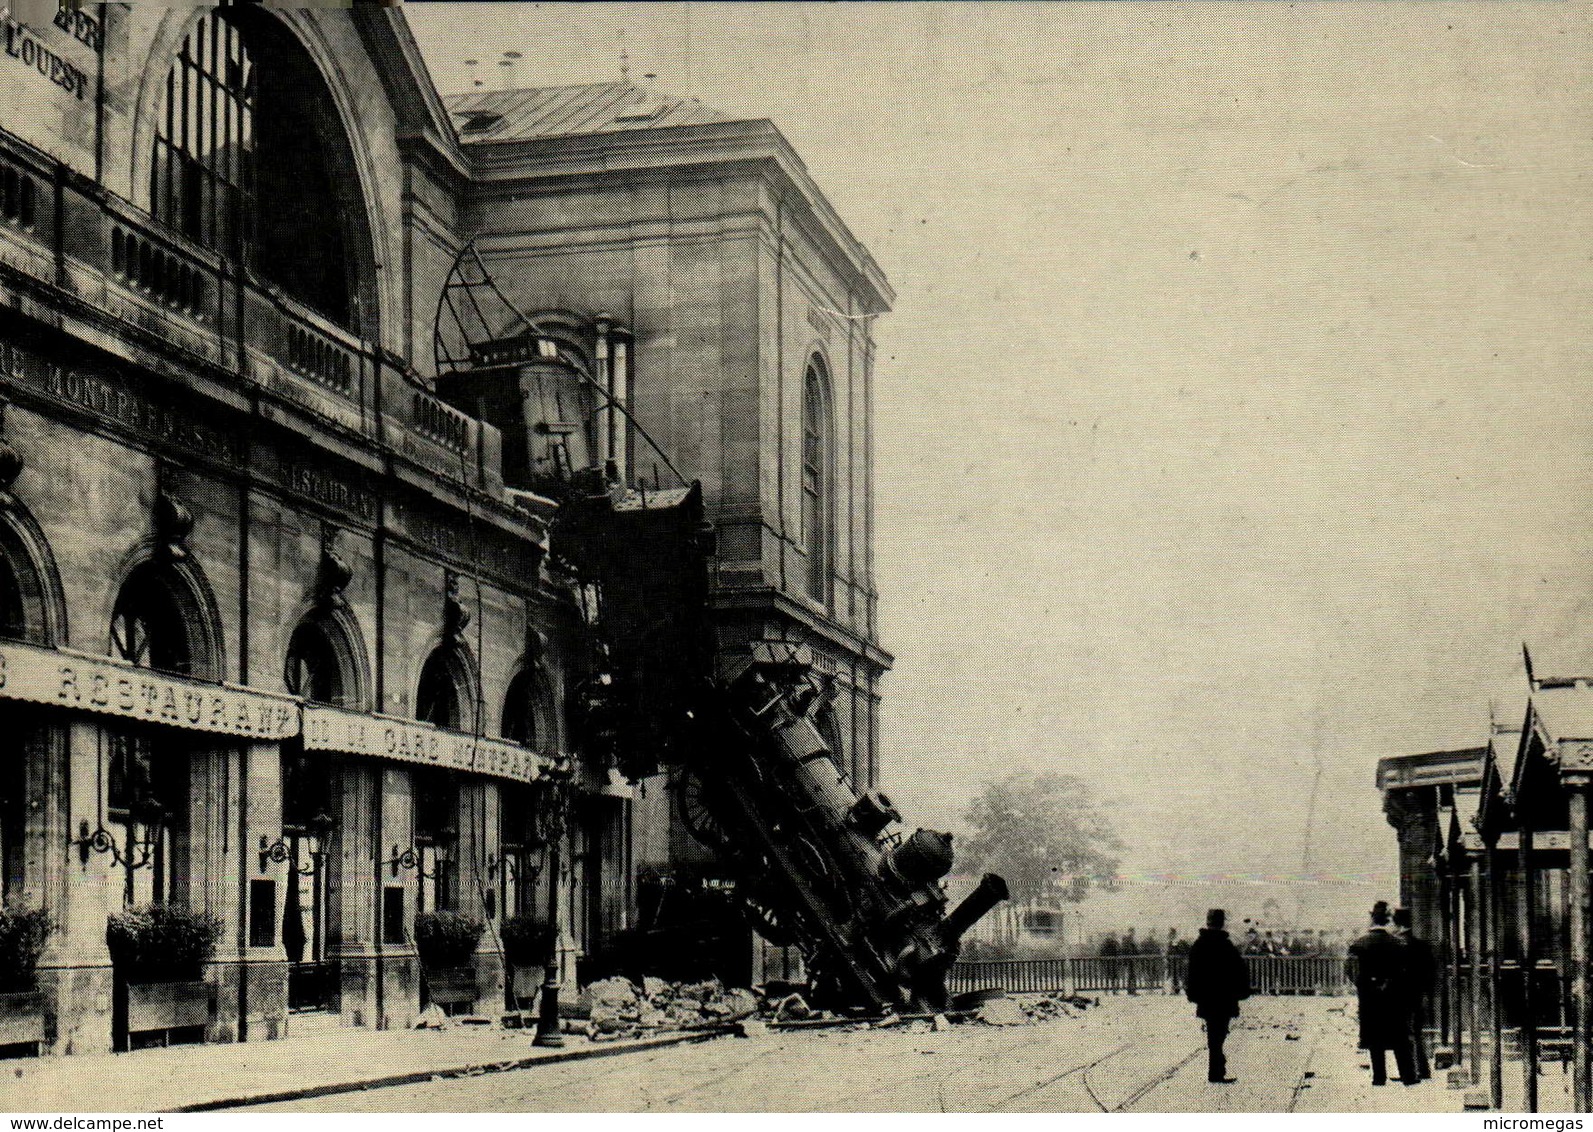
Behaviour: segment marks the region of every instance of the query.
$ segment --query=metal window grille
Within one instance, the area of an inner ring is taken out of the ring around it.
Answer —
[[[195,241],[220,252],[237,255],[250,238],[249,224],[254,198],[254,111],[256,91],[256,72],[240,31],[213,9],[191,30],[166,78],[165,104],[157,122],[151,193],[155,217]]]

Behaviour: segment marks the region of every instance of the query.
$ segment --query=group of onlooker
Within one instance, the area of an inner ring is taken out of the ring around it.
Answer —
[[[1350,945],[1344,974],[1356,987],[1359,1011],[1359,1046],[1369,1054],[1373,1085],[1385,1085],[1387,1080],[1386,1053],[1392,1050],[1402,1084],[1415,1085],[1432,1076],[1425,1045],[1426,996],[1431,988],[1436,968],[1433,948],[1412,932],[1410,909],[1390,910],[1387,902],[1379,901],[1372,907],[1370,929]]]
[[[1250,925],[1237,945],[1243,956],[1342,957],[1345,953],[1345,932],[1307,929],[1273,931]],[[1120,933],[1108,932],[1099,939],[1095,953],[1101,957],[1116,957],[1157,955],[1175,957],[1187,955],[1191,944],[1177,928],[1169,928],[1164,939],[1153,932],[1141,939],[1132,927]]]
[[[1413,1086],[1432,1076],[1425,1045],[1426,1000],[1436,971],[1432,946],[1413,934],[1411,912],[1403,908],[1391,911],[1387,902],[1377,901],[1371,912],[1371,929],[1348,945],[1343,974],[1356,988],[1359,1010],[1359,1046],[1368,1052],[1373,1086],[1387,1084],[1386,1054],[1392,1050],[1401,1082]],[[1270,933],[1248,932],[1244,947],[1233,943],[1225,930],[1225,912],[1213,908],[1188,958],[1185,989],[1205,1027],[1208,1047],[1208,1079],[1213,1083],[1229,1083],[1224,1043],[1232,1019],[1239,1015],[1239,1003],[1253,994],[1250,966],[1244,955],[1286,954],[1266,949]]]
[[[1271,931],[1251,926],[1246,931],[1240,946],[1241,953],[1247,956],[1269,955],[1314,957],[1319,956],[1340,956],[1344,954],[1345,942],[1343,932],[1309,929]]]

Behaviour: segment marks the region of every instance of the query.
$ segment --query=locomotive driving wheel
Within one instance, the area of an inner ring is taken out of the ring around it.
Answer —
[[[787,947],[796,945],[799,941],[798,934],[793,925],[786,921],[781,912],[756,891],[746,891],[743,896],[743,908],[750,924],[765,941],[774,946]]]
[[[689,769],[683,772],[676,785],[677,808],[682,822],[690,834],[703,845],[716,850],[727,850],[730,846],[730,835],[715,814],[714,799],[700,774],[694,770]]]

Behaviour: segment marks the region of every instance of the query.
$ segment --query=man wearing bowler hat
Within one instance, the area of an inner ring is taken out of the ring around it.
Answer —
[[[1344,971],[1356,987],[1359,1007],[1359,1045],[1369,1053],[1374,1087],[1387,1083],[1386,1052],[1392,1049],[1402,1084],[1415,1085],[1420,1082],[1413,1056],[1409,994],[1410,969],[1407,946],[1392,932],[1388,902],[1377,901],[1371,912],[1371,929],[1351,944]]]
[[[1221,909],[1213,909],[1207,912],[1206,925],[1189,949],[1186,981],[1186,997],[1197,1006],[1196,1014],[1205,1023],[1208,1051],[1208,1081],[1212,1083],[1231,1083],[1236,1079],[1228,1076],[1224,1045],[1232,1019],[1239,1016],[1239,1002],[1249,997],[1251,991],[1247,964],[1225,931],[1225,912]]]

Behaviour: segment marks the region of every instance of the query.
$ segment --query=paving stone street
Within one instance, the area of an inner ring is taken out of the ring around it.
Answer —
[[[603,1111],[1290,1112],[1452,1112],[1461,1110],[1463,1094],[1440,1078],[1412,1087],[1372,1088],[1363,1056],[1354,1049],[1354,1005],[1344,998],[1287,997],[1251,1000],[1228,1041],[1231,1086],[1206,1082],[1203,1036],[1187,1002],[1169,996],[1109,997],[1083,1016],[1012,1027],[964,1025],[933,1033],[924,1024],[873,1031],[840,1030],[775,1033],[511,1072],[318,1098],[249,1111],[390,1112],[461,1111]]]

